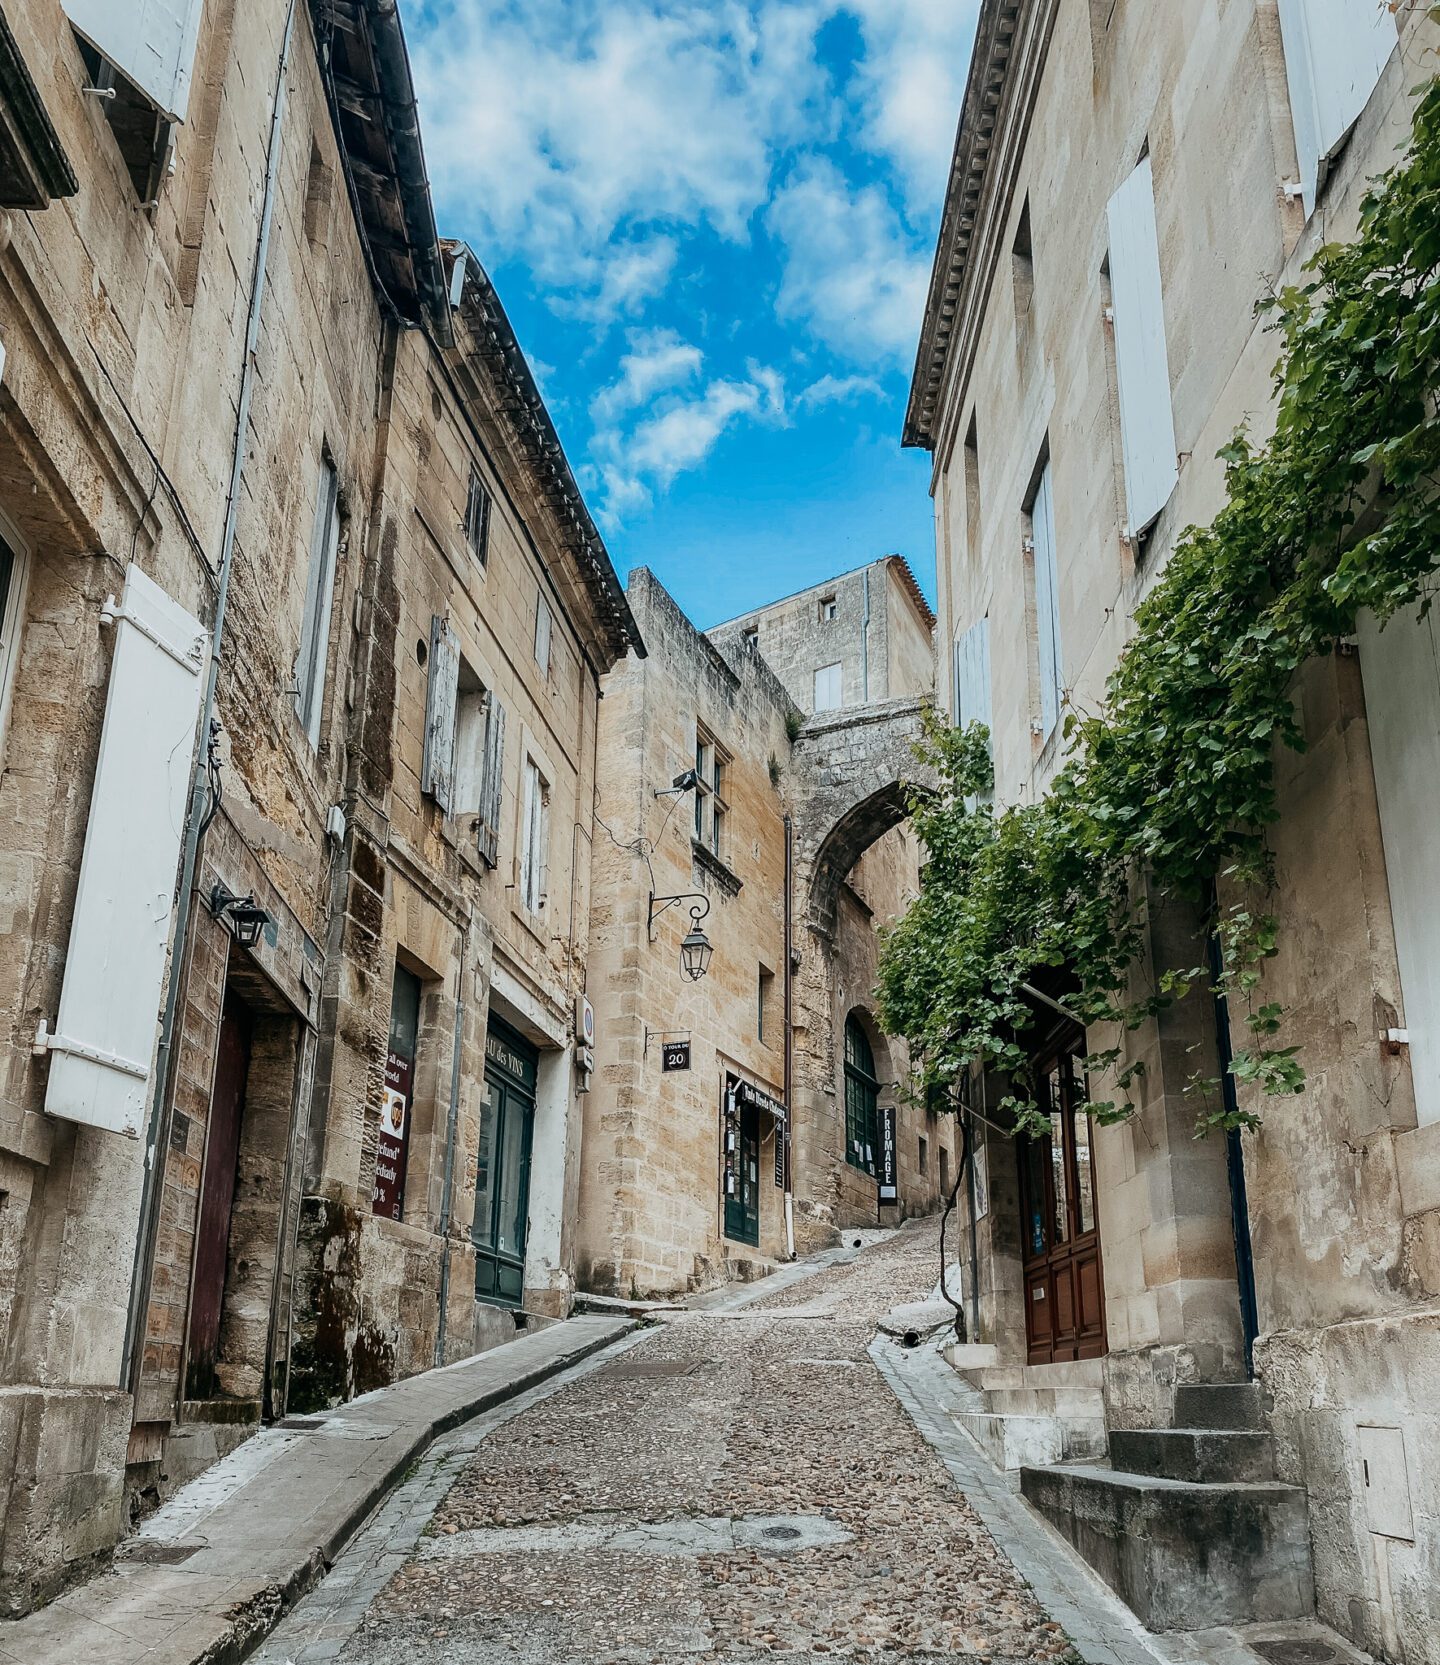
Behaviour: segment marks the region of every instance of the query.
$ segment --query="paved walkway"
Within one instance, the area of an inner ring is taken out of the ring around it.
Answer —
[[[171,1500],[128,1542],[113,1568],[25,1619],[0,1624],[0,1661],[7,1665],[221,1665],[240,1660],[295,1598],[317,1581],[377,1504],[440,1436],[559,1373],[633,1328],[625,1319],[586,1317],[551,1326],[482,1355],[360,1398],[319,1418],[289,1420],[259,1433]]]

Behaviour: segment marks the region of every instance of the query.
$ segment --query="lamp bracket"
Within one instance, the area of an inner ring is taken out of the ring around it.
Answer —
[[[692,902],[700,904],[690,908],[692,924],[697,925],[710,911],[711,904],[708,896],[699,892],[660,896],[651,892],[648,899],[647,936],[653,941],[653,928],[657,919],[671,907],[681,903]]]

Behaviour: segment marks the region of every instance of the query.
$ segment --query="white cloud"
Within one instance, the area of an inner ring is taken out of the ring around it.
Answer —
[[[622,355],[619,364],[620,376],[596,395],[590,406],[592,418],[598,426],[610,424],[624,413],[644,404],[660,392],[683,384],[698,376],[703,364],[703,355],[698,347],[685,341],[673,328],[631,332],[629,351]]]
[[[767,226],[782,246],[783,275],[776,308],[782,317],[801,321],[832,350],[856,362],[877,365],[905,363],[912,351],[918,333],[930,264],[929,251],[916,246],[884,191],[877,184],[853,188],[833,163],[823,157],[806,160],[776,196],[767,214]]]
[[[978,11],[978,0],[843,0],[844,9],[858,20],[866,50],[857,71],[856,105],[865,112],[861,134],[868,149],[889,159],[902,186],[910,213],[927,228],[935,220],[942,197],[967,76]]]
[[[837,376],[827,373],[802,390],[795,400],[796,405],[803,408],[818,408],[829,404],[850,402],[859,398],[884,397],[884,388],[873,377],[858,375]]]
[[[599,315],[614,316],[659,291],[674,260],[674,244],[654,246],[649,233],[667,226],[708,227],[729,240],[744,240],[750,215],[768,198],[775,157],[784,146],[814,130],[824,78],[814,59],[815,33],[828,8],[821,0],[765,0],[757,7],[734,0],[670,0],[414,0],[409,41],[423,108],[425,144],[443,218],[477,221],[480,257],[522,253],[543,285],[579,295]]]

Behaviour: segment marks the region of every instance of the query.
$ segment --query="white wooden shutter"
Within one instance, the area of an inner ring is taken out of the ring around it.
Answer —
[[[1111,199],[1108,208],[1110,271],[1129,536],[1133,539],[1146,529],[1168,501],[1178,476],[1151,163],[1147,155]]]
[[[456,717],[460,656],[458,642],[444,616],[432,616],[421,788],[448,814],[451,810],[453,794]]]
[[[543,675],[548,677],[550,666],[552,619],[551,610],[542,595],[537,601],[534,654]]]
[[[956,643],[956,723],[961,727],[977,721],[989,727],[992,722],[988,614],[963,633]]]
[[[1372,758],[1380,817],[1418,1120],[1423,1124],[1440,1121],[1440,838],[1440,620],[1434,611],[1421,620],[1408,613],[1393,618],[1382,632],[1367,612],[1358,627]]]
[[[171,119],[184,122],[204,0],[63,0],[65,11],[73,26]]]
[[[149,1093],[183,832],[186,820],[206,655],[206,633],[199,622],[133,565],[127,569],[79,877],[47,1084],[45,1109],[56,1116],[136,1137],[143,1127]]]
[[[1279,0],[1279,11],[1303,199],[1307,215],[1312,211],[1329,162],[1362,112],[1396,46],[1398,37],[1395,16],[1376,0]]]
[[[483,770],[480,791],[477,836],[481,857],[492,867],[497,866],[500,818],[503,803],[505,710],[493,692],[489,696],[485,736]]]
[[[842,688],[842,664],[838,662],[817,669],[814,673],[814,708],[816,712],[840,709],[843,703]]]
[[[1063,659],[1060,640],[1058,576],[1050,463],[1046,463],[1042,472],[1031,512],[1034,550],[1033,554],[1036,600],[1042,736],[1047,739],[1057,724],[1063,688]]]

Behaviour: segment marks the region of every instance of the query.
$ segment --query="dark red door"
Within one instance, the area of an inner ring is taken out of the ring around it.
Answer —
[[[217,1392],[215,1374],[227,1264],[229,1237],[237,1178],[239,1140],[250,1051],[250,1021],[248,1011],[238,997],[227,991],[219,1036],[197,1228],[190,1312],[186,1396],[191,1399],[210,1398]]]
[[[1040,1070],[1040,1108],[1048,1114],[1050,1133],[1036,1137],[1023,1137],[1016,1142],[1020,1171],[1028,1363],[1040,1363],[1098,1357],[1107,1351],[1091,1120],[1080,1107],[1088,1100],[1083,1063],[1083,1043],[1077,1040],[1051,1057]]]

